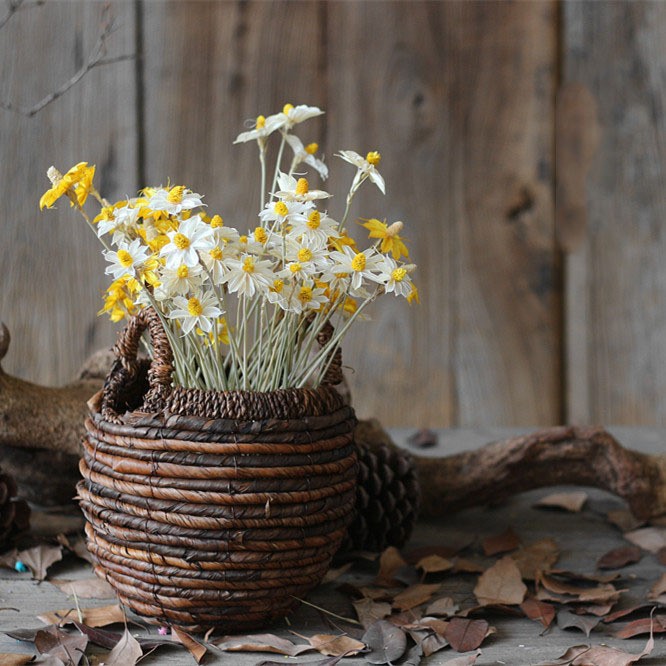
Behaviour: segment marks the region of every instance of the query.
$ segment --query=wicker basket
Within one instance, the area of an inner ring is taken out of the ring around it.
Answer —
[[[228,631],[257,628],[289,612],[303,595],[321,580],[344,536],[354,510],[358,462],[353,441],[354,413],[330,384],[340,375],[339,351],[324,384],[316,389],[292,389],[261,393],[236,391],[220,392],[171,388],[172,353],[156,312],[147,308],[129,322],[115,348],[117,359],[103,390],[92,400],[80,469],[84,479],[78,486],[80,504],[87,519],[88,548],[95,558],[97,573],[108,580],[125,606],[154,622],[200,631],[215,626]],[[148,327],[155,356],[150,364],[137,361],[138,340]]]

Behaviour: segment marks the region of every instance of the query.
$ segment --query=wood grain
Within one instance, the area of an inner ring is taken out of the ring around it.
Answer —
[[[100,297],[106,282],[99,243],[65,203],[60,202],[58,211],[39,212],[38,201],[49,185],[45,172],[52,163],[64,170],[83,159],[97,165],[97,183],[112,198],[136,189],[134,63],[130,61],[94,69],[66,94],[32,118],[0,109],[0,143],[4,152],[0,165],[2,192],[0,199],[0,266],[3,272],[0,293],[0,318],[11,328],[13,346],[3,362],[6,372],[48,384],[58,384],[73,379],[76,369],[90,352],[113,342],[113,328],[95,314],[102,304]],[[18,11],[0,32],[0,59],[4,65],[0,84],[1,100],[28,107],[66,82],[83,65],[100,34],[103,8],[102,3],[57,2]],[[111,9],[119,27],[108,42],[109,56],[134,53],[134,16],[132,4],[114,3]]]
[[[563,16],[564,46],[563,78],[565,84],[582,84],[596,100],[602,133],[599,147],[587,178],[587,230],[583,243],[568,254],[567,295],[566,309],[571,320],[568,329],[568,411],[573,422],[664,424],[666,420],[666,288],[666,235],[663,230],[666,213],[666,174],[663,167],[666,156],[665,120],[666,90],[665,81],[666,46],[663,40],[663,27],[666,23],[666,5],[658,2],[613,3],[570,3],[565,3]],[[557,163],[560,170],[569,168],[566,163]]]
[[[559,310],[553,230],[552,171],[552,137],[555,51],[553,3],[409,3],[386,5],[374,3],[337,3],[329,6],[329,140],[332,145],[365,151],[376,147],[382,153],[388,193],[384,201],[376,191],[367,191],[354,213],[403,220],[419,268],[417,280],[421,288],[422,305],[407,311],[403,303],[381,304],[374,313],[376,321],[359,331],[346,358],[356,369],[350,380],[360,413],[375,415],[388,424],[429,422],[435,424],[555,422],[559,417]]]

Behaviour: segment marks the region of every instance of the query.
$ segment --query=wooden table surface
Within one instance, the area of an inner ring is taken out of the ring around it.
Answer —
[[[525,545],[548,536],[555,539],[561,551],[558,567],[591,574],[598,558],[613,548],[627,544],[619,530],[606,520],[607,511],[626,507],[622,501],[605,492],[586,488],[590,498],[581,513],[546,511],[534,507],[535,501],[552,492],[551,488],[521,494],[498,507],[467,510],[434,522],[419,522],[411,540],[404,550],[471,541],[478,545],[483,538],[511,526]],[[498,631],[484,642],[477,666],[495,665],[526,666],[557,658],[573,645],[612,645],[637,654],[643,650],[647,637],[624,640],[615,639],[598,627],[587,639],[582,632],[554,627],[544,633],[542,625],[526,619],[494,615],[487,619]],[[28,575],[0,568],[0,630],[42,626],[35,614],[74,606],[73,600],[48,582],[37,583]],[[645,598],[648,589],[666,570],[653,555],[645,553],[639,563],[623,568],[621,606]],[[322,585],[308,596],[309,602],[345,617],[355,617],[349,599],[336,589],[341,581],[362,582],[371,580],[370,568],[355,567],[335,582]],[[482,445],[487,442],[520,431],[503,429],[441,430],[437,447],[426,450],[429,455],[441,455]],[[290,629],[306,635],[335,632],[321,614],[309,606],[303,606],[286,621],[279,622],[270,631],[292,639]],[[666,429],[612,428],[611,432],[627,447],[648,452],[662,452],[666,441]],[[216,651],[208,654],[204,663],[249,666],[270,658],[285,664],[318,661],[310,654],[295,658],[255,653],[227,653]],[[442,577],[443,591],[464,607],[474,605],[473,591],[477,575],[457,574]],[[77,558],[69,557],[49,570],[50,578],[90,578],[90,567]],[[141,664],[194,664],[191,655],[177,650],[160,650],[142,660]],[[666,664],[666,641],[657,634],[653,653],[639,663],[653,666]],[[32,644],[18,642],[0,632],[0,652],[33,653]],[[448,648],[423,660],[424,666],[442,664],[458,655]],[[405,443],[409,430],[395,430],[391,433],[399,444]],[[367,664],[362,657],[343,659],[342,664]],[[94,648],[95,664],[104,660],[105,650]],[[84,600],[81,605],[104,605],[111,602]],[[344,625],[351,635],[356,635],[352,625]]]

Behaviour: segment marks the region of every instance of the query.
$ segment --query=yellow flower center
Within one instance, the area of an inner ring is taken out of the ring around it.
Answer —
[[[284,281],[280,279],[276,279],[275,281],[274,279],[272,290],[277,293],[282,293],[284,286]]]
[[[407,272],[405,268],[400,267],[393,270],[391,274],[392,279],[396,282],[402,282],[406,276]]]
[[[120,249],[117,253],[117,257],[119,262],[122,266],[126,268],[131,266],[133,262],[132,256],[128,251],[124,249]]]
[[[295,191],[297,195],[303,195],[308,193],[309,189],[309,184],[306,178],[300,178],[297,182]]]
[[[265,127],[266,119],[263,115],[259,115],[256,119],[256,129],[262,129]]]
[[[246,257],[243,261],[242,270],[247,273],[253,273],[255,269],[254,260],[252,257]]]
[[[262,244],[266,243],[268,239],[268,235],[266,231],[263,227],[257,226],[254,231],[254,237],[256,241]]]
[[[177,270],[177,274],[178,278],[183,279],[188,278],[189,276],[189,269],[187,265],[181,265]]]
[[[307,303],[312,300],[313,296],[312,288],[304,285],[300,289],[299,296],[299,300],[303,303]]]
[[[361,252],[356,254],[351,263],[351,266],[354,271],[360,272],[364,270],[366,266],[366,257],[364,253]]]
[[[243,235],[239,236],[239,243],[243,245],[247,244],[248,240],[248,239],[247,235]]]
[[[312,251],[308,248],[303,247],[299,250],[297,255],[299,262],[307,262],[311,261],[313,256]]]
[[[376,151],[369,151],[366,156],[366,160],[371,166],[376,166],[380,163],[381,157],[380,153]]]
[[[318,143],[314,142],[313,142],[305,146],[305,152],[311,155],[313,155],[318,151],[319,147]]]
[[[288,103],[284,105],[282,112],[286,115],[288,115],[294,108],[294,106],[292,104]]]
[[[313,230],[319,228],[321,221],[321,215],[318,210],[314,210],[309,214],[307,224],[308,228]]]
[[[294,262],[289,265],[289,270],[294,274],[299,272],[303,269],[302,268],[301,264],[297,262]]]
[[[209,255],[213,260],[218,261],[222,259],[223,257],[223,250],[218,246],[214,247],[211,251],[210,249]]]
[[[172,188],[167,198],[169,203],[177,204],[182,202],[184,193],[186,188],[183,186],[177,186]]]
[[[200,302],[196,297],[191,297],[188,301],[188,312],[191,316],[196,317],[202,315],[203,311],[203,307]]]
[[[176,247],[181,250],[189,249],[190,244],[190,240],[184,235],[180,233],[176,233],[173,238],[173,242]]]
[[[274,211],[277,215],[282,217],[286,216],[289,212],[287,205],[283,202],[282,201],[278,201],[274,206]]]
[[[213,228],[217,228],[222,227],[224,223],[222,218],[220,215],[216,214],[217,215],[214,215],[210,222],[210,226]]]

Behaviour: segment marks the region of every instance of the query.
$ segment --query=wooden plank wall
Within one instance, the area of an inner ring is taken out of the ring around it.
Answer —
[[[663,227],[664,91],[666,8],[657,0],[634,2],[481,1],[459,2],[168,2],[110,2],[117,29],[108,44],[112,55],[136,53],[136,60],[95,69],[63,97],[32,118],[1,110],[0,213],[0,316],[15,334],[5,370],[48,384],[67,381],[88,352],[113,340],[113,328],[95,316],[104,282],[94,241],[65,210],[39,214],[36,205],[51,161],[66,167],[82,158],[99,164],[104,189],[111,197],[133,192],[143,183],[181,182],[206,195],[209,206],[240,227],[253,226],[258,187],[252,146],[231,146],[245,119],[279,110],[285,102],[319,104],[328,114],[302,128],[304,140],[319,139],[334,172],[326,187],[336,195],[330,208],[336,212],[352,173],[332,155],[339,149],[381,150],[387,197],[368,187],[355,206],[354,214],[404,220],[418,274],[422,305],[411,307],[390,297],[372,312],[373,321],[359,327],[344,350],[358,413],[377,416],[387,425],[532,425],[569,421],[661,425],[666,424],[666,276]],[[82,1],[53,3],[16,12],[0,31],[0,100],[28,105],[73,76],[98,36],[103,6]]]

